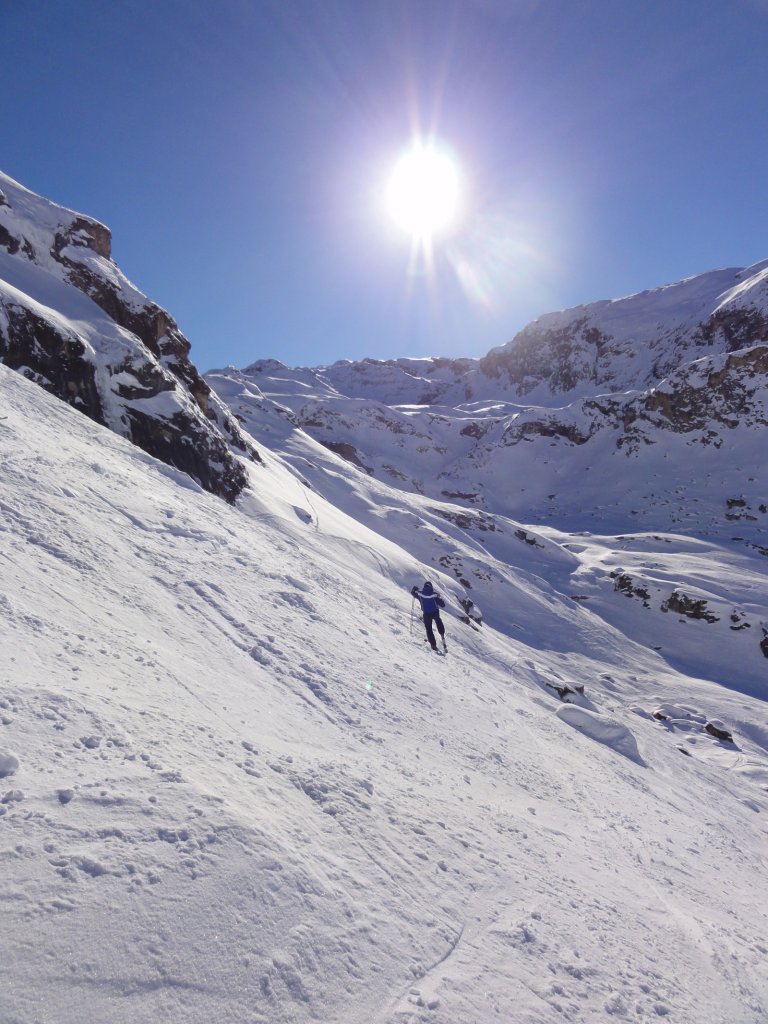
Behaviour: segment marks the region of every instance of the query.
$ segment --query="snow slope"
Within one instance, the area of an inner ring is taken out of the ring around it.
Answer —
[[[768,715],[755,660],[725,688],[690,667],[721,662],[720,645],[748,634],[669,612],[659,652],[642,634],[649,611],[623,578],[642,571],[685,588],[738,589],[747,616],[763,614],[759,553],[714,542],[665,536],[579,537],[502,522],[500,530],[469,528],[451,519],[462,507],[408,495],[371,478],[307,437],[269,403],[253,421],[283,454],[246,467],[252,484],[233,507],[0,365],[0,632],[0,895],[3,905],[0,1019],[8,1024],[117,1024],[165,1020],[180,1024],[470,1024],[669,1019],[690,1024],[757,1024],[768,1017]],[[406,589],[429,573],[449,597],[447,657],[425,650]],[[466,589],[453,569],[460,558],[460,574],[483,572],[482,625],[457,619]],[[732,742],[705,731],[730,731]]]

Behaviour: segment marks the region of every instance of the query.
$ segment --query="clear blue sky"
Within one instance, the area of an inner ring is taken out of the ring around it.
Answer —
[[[31,189],[104,221],[114,231],[113,255],[131,280],[172,313],[192,343],[192,357],[202,370],[272,356],[292,365],[314,365],[342,358],[484,354],[542,312],[651,287],[719,266],[748,264],[768,256],[768,205],[764,199],[768,149],[768,0],[217,0],[0,0],[0,114],[3,170]],[[437,248],[432,276],[412,267],[408,239],[386,222],[376,196],[383,175],[417,126],[434,131],[458,155],[470,192],[463,230]],[[479,285],[483,300],[457,273],[459,266]]]

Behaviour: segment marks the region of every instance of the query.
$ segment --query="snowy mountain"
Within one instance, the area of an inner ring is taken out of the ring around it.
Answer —
[[[257,379],[298,382],[312,388],[355,398],[370,398],[388,405],[427,405],[472,408],[472,403],[505,402],[558,408],[569,402],[603,393],[647,389],[695,358],[737,351],[768,339],[768,260],[750,267],[714,271],[628,297],[603,301],[544,315],[521,331],[512,341],[479,359],[419,358],[415,359],[344,361],[312,370],[290,371],[275,359],[259,360],[246,370]]]
[[[768,270],[764,264],[744,270],[718,271],[639,295],[542,317],[507,346],[478,361],[416,360],[346,362],[318,368],[291,369],[274,360],[262,360],[240,371],[231,368],[209,372],[207,379],[253,437],[287,455],[318,492],[335,501],[350,491],[370,526],[392,538],[389,509],[411,516],[414,533],[408,549],[454,576],[477,605],[486,603],[496,575],[506,580],[508,566],[520,564],[514,548],[531,544],[542,559],[552,530],[620,535],[619,549],[633,548],[635,537],[672,531],[695,542],[713,543],[760,556],[753,565],[757,581],[764,574],[768,545],[768,490],[763,466],[768,410]],[[620,586],[653,613],[635,638],[654,642],[667,633],[669,608],[683,606],[721,633],[721,668],[706,653],[691,669],[728,684],[736,662],[763,692],[768,652],[768,617],[758,581],[743,592],[715,573],[681,589],[668,565],[635,551],[619,569]],[[600,606],[600,597],[582,571],[570,597]],[[443,535],[448,522],[453,528],[438,549],[422,542],[424,525]],[[539,405],[521,405],[524,390],[536,395]],[[609,573],[589,577],[600,590]],[[531,368],[534,351],[542,369],[537,377]],[[602,391],[608,384],[632,390]]]
[[[737,349],[721,338],[657,382],[624,397],[638,415],[627,423],[614,406],[623,396],[583,393],[565,405],[525,406],[499,383],[498,397],[430,406],[403,400],[397,368],[376,362],[294,372],[276,363],[208,375],[210,420],[161,343],[157,353],[69,280],[71,268],[47,267],[48,221],[18,229],[20,193],[14,193],[17,250],[0,256],[4,351],[0,367],[0,857],[2,1024],[119,1024],[167,1020],[179,1024],[470,1024],[671,1020],[694,1024],[757,1024],[768,1017],[768,744],[765,561],[760,491],[765,363],[758,338]],[[137,408],[157,422],[206,427],[204,446],[232,441],[224,466],[247,486],[217,491],[203,475],[142,449],[132,431]],[[408,590],[429,576],[446,596],[447,656],[429,652]],[[121,391],[121,345],[129,345],[131,370],[170,374],[173,388],[141,397]],[[597,427],[586,440],[522,427],[570,418],[582,429],[592,416]],[[80,343],[75,363],[44,343],[53,329]],[[23,317],[30,325],[26,363],[12,356]],[[67,380],[93,380],[102,415]]]
[[[5,175],[0,174],[0,360],[98,421],[129,438],[152,455],[189,473],[206,488],[233,501],[245,485],[246,475],[229,447],[259,458],[189,359],[189,345],[170,316],[135,289],[111,259],[111,235],[105,226],[33,194]]]

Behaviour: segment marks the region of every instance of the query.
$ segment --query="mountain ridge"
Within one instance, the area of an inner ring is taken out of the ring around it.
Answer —
[[[444,357],[344,360],[320,367],[289,368],[276,359],[259,359],[241,370],[245,375],[284,378],[286,371],[304,374],[308,380],[350,397],[372,397],[386,404],[447,405],[462,408],[474,401],[505,400],[515,404],[553,406],[596,394],[647,389],[692,358],[727,353],[768,338],[768,260],[747,267],[716,270],[620,298],[602,300],[543,315],[526,326],[510,341],[479,357],[450,358]]]

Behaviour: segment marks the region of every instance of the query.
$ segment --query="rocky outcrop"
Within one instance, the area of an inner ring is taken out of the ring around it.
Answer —
[[[631,575],[620,570],[615,570],[610,573],[610,577],[614,579],[614,590],[624,594],[629,597],[637,598],[642,602],[644,607],[650,608],[650,594],[646,585],[642,584],[637,584]]]
[[[573,703],[567,699],[571,696],[584,696],[585,686],[578,684],[557,683],[545,682],[545,687],[555,692],[561,700],[567,703]]]
[[[687,618],[702,620],[711,623],[719,622],[719,617],[708,610],[706,600],[693,598],[682,592],[676,590],[661,604],[661,612],[667,612],[671,611]]]
[[[610,348],[611,337],[590,322],[586,315],[562,325],[541,332],[531,329],[521,332],[510,345],[492,351],[480,361],[480,371],[492,378],[504,377],[522,398],[544,382],[554,396],[572,391],[582,382],[601,387],[609,382],[609,376],[600,369]]]
[[[652,389],[638,404],[637,417],[644,413],[646,418],[662,427],[681,433],[710,430],[713,426],[731,429],[742,424],[752,424],[763,427],[768,425],[768,412],[760,394],[768,381],[768,345],[761,344],[723,357],[701,360],[688,367],[681,369],[658,388]]]
[[[189,358],[190,345],[168,313],[146,298],[128,281],[111,258],[111,234],[103,224],[38,197],[6,177],[0,176],[0,360],[92,418],[125,436],[153,456],[189,474],[206,489],[233,502],[247,483],[247,472],[235,452],[257,462],[260,457],[227,408],[217,398]]]
[[[640,393],[584,399],[562,409],[530,409],[515,417],[504,431],[504,444],[516,444],[521,440],[538,438],[559,438],[576,445],[584,445],[600,433],[613,432],[617,449],[631,455],[643,446],[658,443],[660,431],[685,435],[700,444],[721,447],[722,432],[741,427],[762,429],[768,425],[768,345],[760,344],[738,352],[701,358],[680,368],[657,386]]]
[[[373,469],[365,464],[360,458],[356,448],[351,444],[344,442],[338,442],[322,440],[321,443],[328,449],[369,475],[373,474]]]
[[[714,721],[708,721],[704,728],[705,732],[717,739],[724,742],[733,743],[733,734],[723,726],[722,723]]]
[[[479,362],[479,371],[523,398],[535,391],[538,396],[576,396],[603,391],[645,390],[700,356],[728,354],[768,340],[768,270],[763,263],[753,267],[715,271],[660,288],[614,300],[598,302],[543,316],[526,327],[509,344],[493,350]]]
[[[5,324],[0,330],[0,360],[12,369],[19,371],[68,403],[78,408],[97,422],[104,423],[104,411],[100,392],[96,382],[96,369],[94,364],[86,358],[86,345],[76,333],[64,330],[32,309],[4,303]]]

